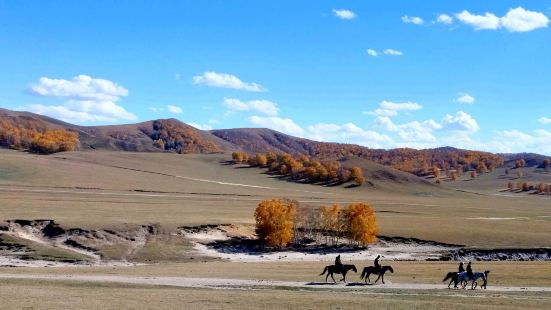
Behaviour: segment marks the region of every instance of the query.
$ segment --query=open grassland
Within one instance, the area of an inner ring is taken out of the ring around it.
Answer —
[[[478,247],[539,247],[551,245],[551,201],[544,197],[524,197],[514,199],[487,194],[470,194],[444,188],[419,184],[392,184],[401,187],[401,191],[364,187],[358,188],[330,187],[292,183],[269,176],[254,168],[243,168],[222,164],[228,155],[186,155],[151,153],[78,152],[41,156],[0,149],[0,219],[53,219],[64,227],[123,229],[136,225],[157,224],[169,229],[185,225],[225,223],[252,223],[254,209],[260,200],[276,196],[296,199],[305,204],[319,206],[336,202],[342,204],[361,201],[370,203],[377,210],[380,235],[410,237]]]
[[[36,156],[8,151],[0,160],[5,173],[0,182],[2,193],[0,219],[26,218],[51,218],[63,225],[78,227],[110,227],[131,224],[159,223],[170,227],[210,223],[251,223],[254,208],[259,200],[274,196],[290,197],[308,204],[317,205],[339,202],[366,201],[372,204],[378,212],[381,234],[414,237],[452,243],[482,246],[549,246],[547,235],[551,232],[551,209],[541,197],[527,197],[521,201],[491,196],[462,194],[451,191],[416,192],[416,188],[410,188],[409,194],[370,190],[295,184],[271,178],[254,169],[220,165],[225,156],[109,153],[71,153],[52,156]],[[501,218],[505,220],[487,220],[483,218]],[[252,185],[256,187],[235,185]],[[459,220],[465,223],[458,225]]]
[[[548,309],[551,304],[551,295],[547,293],[502,293],[475,291],[447,291],[390,290],[380,289],[336,291],[321,290],[301,290],[277,288],[253,289],[210,289],[178,288],[166,286],[151,286],[124,284],[101,284],[89,282],[26,280],[8,280],[3,283],[0,295],[3,309],[49,309],[53,308],[106,309],[173,309],[177,308],[194,309],[335,309],[374,307],[378,309],[441,309],[445,308],[462,309],[515,309],[519,308],[540,309]]]

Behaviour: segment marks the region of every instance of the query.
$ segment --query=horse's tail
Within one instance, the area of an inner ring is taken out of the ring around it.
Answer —
[[[364,268],[361,275],[361,279],[364,279],[367,275],[367,268]]]
[[[446,276],[442,281],[442,282],[446,282],[447,280],[452,279],[455,274],[456,273],[450,272],[446,275]]]
[[[320,276],[325,274],[328,270],[328,266],[326,266],[323,271],[320,275]]]

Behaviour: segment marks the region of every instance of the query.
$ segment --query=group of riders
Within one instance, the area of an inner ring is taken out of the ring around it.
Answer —
[[[454,283],[454,288],[457,288],[460,283],[464,289],[470,280],[473,290],[476,286],[475,280],[482,279],[483,283],[481,287],[486,288],[487,278],[489,271],[473,273],[472,267],[472,263],[469,261],[466,267],[461,261],[458,268],[458,272],[449,272],[444,281],[450,280],[448,287],[448,289],[453,281]],[[366,274],[368,280],[369,274],[376,274],[383,277],[383,284],[384,282],[384,274],[388,269],[393,273],[392,267],[388,266],[382,267],[380,263],[381,256],[379,254],[375,259],[372,267],[366,267],[362,275],[362,280]],[[356,270],[353,265],[344,265],[341,260],[341,256],[339,255],[335,258],[335,263],[331,272],[343,275],[343,279],[345,282],[346,273],[348,270],[347,266],[351,266],[355,272]]]
[[[342,264],[340,254],[336,257],[334,266],[335,264],[336,273],[337,273],[342,270],[342,269],[344,265]],[[381,256],[379,255],[375,258],[374,262],[374,266],[376,270],[380,270],[381,269],[380,260]]]

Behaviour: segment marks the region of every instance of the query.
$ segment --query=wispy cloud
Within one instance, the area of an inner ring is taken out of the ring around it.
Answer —
[[[403,52],[398,50],[392,49],[385,49],[383,52],[384,54],[389,55],[395,56],[399,56],[403,55]]]
[[[457,102],[465,104],[472,104],[475,102],[475,98],[467,93],[459,93],[457,98],[456,99]]]
[[[183,112],[182,108],[174,105],[167,105],[167,109],[170,113],[177,114],[182,114]]]
[[[364,111],[363,114],[380,116],[387,117],[392,117],[398,115],[398,111],[414,111],[422,109],[422,105],[414,102],[409,102],[397,103],[390,101],[385,100],[380,103],[378,108],[373,111]]]
[[[417,25],[420,25],[424,23],[424,21],[422,18],[415,16],[408,16],[406,15],[402,17],[402,21],[405,23],[409,23]]]
[[[256,83],[243,82],[243,81],[234,75],[226,73],[220,73],[209,71],[202,74],[193,77],[193,84],[198,85],[203,85],[211,87],[226,88],[241,90],[252,92],[262,92],[267,90],[264,87]]]
[[[342,19],[347,20],[351,20],[357,17],[357,16],[353,11],[345,9],[333,9],[333,12],[336,17]]]
[[[230,98],[224,98],[223,104],[227,108],[232,111],[250,111],[257,112],[272,116],[277,116],[279,109],[276,103],[266,100],[258,100],[242,101],[238,99]]]
[[[453,17],[449,16],[451,15],[444,14],[440,14],[439,16],[438,14],[436,21],[437,23],[448,24],[448,25],[453,23]]]
[[[367,54],[374,57],[378,56],[378,52],[372,49],[367,49]]]
[[[547,124],[551,124],[551,118],[546,117],[542,117],[538,119],[538,122],[545,125]]]

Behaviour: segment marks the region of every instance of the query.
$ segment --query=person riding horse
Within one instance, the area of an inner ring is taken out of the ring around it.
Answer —
[[[340,254],[336,257],[335,262],[335,266],[337,271],[338,271],[342,270],[343,264],[342,265]]]
[[[458,273],[466,272],[465,271],[464,264],[465,263],[461,262],[458,269]]]
[[[380,270],[381,268],[380,261],[379,263],[380,258],[380,255],[379,255],[375,258],[374,263],[374,268],[375,266],[376,270]]]
[[[466,269],[467,274],[469,279],[472,279],[473,277],[473,273],[472,269],[471,262],[469,261],[467,266]]]

